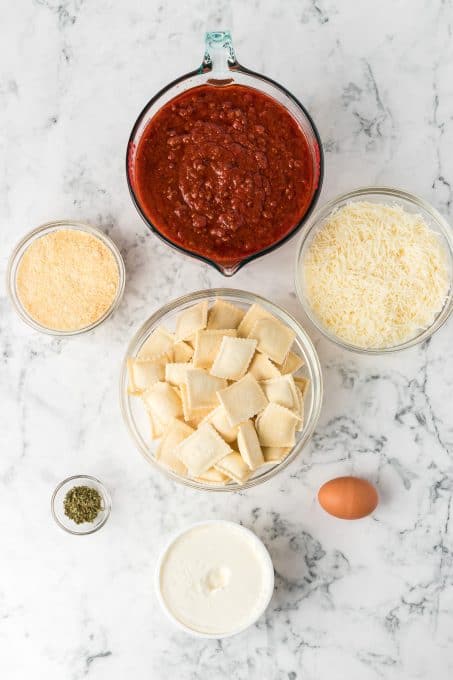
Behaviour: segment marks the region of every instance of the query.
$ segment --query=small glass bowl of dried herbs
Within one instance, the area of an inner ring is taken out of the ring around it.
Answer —
[[[111,501],[109,493],[101,482],[92,476],[84,475],[76,475],[63,480],[57,487],[52,495],[51,506],[53,516],[58,525],[68,532],[77,535],[83,535],[93,533],[102,527],[108,519],[111,509]]]

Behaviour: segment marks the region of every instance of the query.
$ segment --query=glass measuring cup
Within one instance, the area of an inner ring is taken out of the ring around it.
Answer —
[[[297,232],[306,221],[316,204],[321,189],[323,174],[323,156],[320,138],[312,119],[299,101],[282,86],[266,76],[254,72],[240,65],[236,58],[230,33],[226,31],[215,31],[206,33],[206,44],[204,58],[199,68],[182,76],[166,86],[150,100],[140,114],[132,130],[127,147],[126,162],[127,180],[132,199],[140,215],[151,231],[168,244],[177,250],[208,263],[226,276],[231,276],[247,263],[270,252],[283,244]],[[231,260],[208,258],[173,241],[153,224],[140,202],[136,174],[136,162],[138,146],[148,124],[160,109],[177,96],[191,89],[205,84],[222,87],[232,84],[242,85],[259,91],[271,97],[287,109],[302,131],[309,147],[313,179],[309,203],[304,214],[283,236],[263,249]]]

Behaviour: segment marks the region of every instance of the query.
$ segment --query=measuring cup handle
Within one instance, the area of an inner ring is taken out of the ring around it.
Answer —
[[[218,74],[225,73],[239,66],[236,57],[230,32],[228,31],[211,31],[206,33],[205,38],[205,51],[203,61],[199,71],[204,72],[210,71]]]

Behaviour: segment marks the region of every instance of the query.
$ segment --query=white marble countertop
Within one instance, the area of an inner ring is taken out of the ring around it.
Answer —
[[[303,101],[318,125],[326,153],[326,178],[320,202],[358,185],[384,183],[417,192],[452,219],[453,147],[453,9],[450,2],[340,2],[333,0],[212,2],[80,0],[22,0],[2,6],[0,78],[0,230],[2,270],[14,244],[27,230],[48,220],[68,217],[90,221],[108,231],[121,248],[129,274],[124,301],[114,318],[87,336],[59,340],[35,333],[15,317],[2,286],[0,326],[0,520],[0,676],[6,680],[153,679],[378,680],[451,679],[453,673],[453,530],[450,517],[453,476],[452,452],[453,320],[423,346],[390,357],[365,358],[341,351],[313,334],[323,364],[326,400],[317,432],[303,455],[276,479],[246,493],[230,495],[199,493],[177,486],[154,472],[136,451],[122,423],[118,401],[118,368],[133,331],[161,304],[185,292],[224,284],[262,293],[302,318],[292,283],[294,241],[228,280],[208,267],[174,253],[148,233],[132,205],[125,182],[124,155],[130,128],[143,105],[161,86],[200,63],[205,29],[230,26],[240,62],[283,83]],[[206,517],[238,520],[254,530],[269,547],[276,569],[276,590],[265,618],[245,634],[220,642],[194,640],[173,629],[160,612],[153,591],[153,572],[158,552],[169,533]],[[67,535],[54,524],[49,510],[51,492],[61,478],[81,471],[101,477],[113,495],[113,514],[99,534],[81,538]],[[314,498],[321,482],[348,472],[369,477],[378,486],[382,502],[372,517],[356,523],[338,522],[321,511]]]

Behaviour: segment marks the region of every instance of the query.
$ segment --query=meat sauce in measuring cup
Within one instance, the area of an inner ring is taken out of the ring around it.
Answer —
[[[206,84],[191,89],[174,98],[159,110],[145,128],[137,149],[134,171],[137,199],[144,214],[156,229],[169,240],[179,246],[218,263],[229,263],[242,260],[277,243],[295,227],[307,211],[317,186],[311,149],[299,124],[286,108],[269,96],[251,87],[233,84],[222,87]]]

